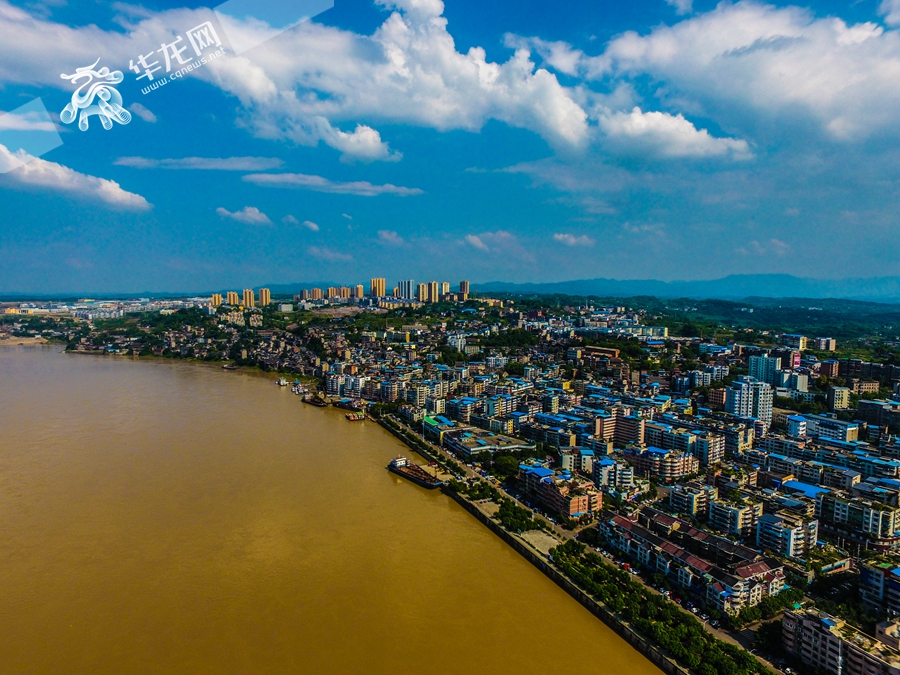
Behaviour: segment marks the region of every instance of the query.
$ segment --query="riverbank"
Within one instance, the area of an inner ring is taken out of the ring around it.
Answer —
[[[494,509],[488,509],[483,499],[473,500],[446,484],[441,490],[459,504],[507,544],[615,632],[656,666],[670,675],[690,675],[693,671],[683,665],[657,641],[634,628],[629,620],[593,595],[577,584],[556,564],[550,551],[543,550],[527,538],[528,533],[512,533],[499,522]],[[702,626],[701,630],[708,643],[701,646],[706,650],[718,652],[715,657],[729,659],[729,651],[746,665],[741,672],[770,675],[771,671],[739,645],[723,641]],[[415,451],[433,461],[439,461],[446,451],[432,451],[425,440],[407,429],[395,429],[383,423],[385,428]],[[698,622],[691,615],[681,616],[672,628],[697,628],[693,624]],[[571,539],[560,537],[555,527],[552,533],[562,546]],[[477,478],[475,474],[465,467],[467,473]],[[644,620],[642,625],[646,630],[648,622]],[[693,646],[698,651],[700,644]],[[628,583],[636,583],[629,579]]]
[[[546,675],[560,669],[559,631],[576,637],[585,648],[564,648],[566,669],[613,674],[660,675],[658,669],[457,504],[436,490],[424,490],[384,469],[398,453],[424,461],[374,423],[347,423],[342,410],[301,405],[299,397],[252,372],[232,372],[164,359],[147,360],[66,358],[55,347],[0,349],[0,425],[4,430],[0,492],[0,522],[9,556],[0,556],[0,576],[5,582],[0,617],[5,633],[3,672],[27,673],[86,672],[96,675],[217,675],[230,672],[276,675],[289,671],[371,675],[456,675],[461,670],[498,675]]]
[[[7,337],[0,337],[0,346],[23,346],[46,345],[50,343],[47,339],[40,337],[23,337],[9,336]]]

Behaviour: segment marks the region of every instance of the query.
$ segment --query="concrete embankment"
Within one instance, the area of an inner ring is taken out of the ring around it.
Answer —
[[[669,675],[690,675],[690,671],[680,666],[667,656],[657,647],[635,631],[622,619],[582,590],[538,553],[522,540],[507,531],[498,523],[463,496],[447,486],[443,486],[443,492],[458,503],[516,551],[558,585],[656,666]],[[379,421],[382,426],[417,453],[431,461],[439,461],[441,458],[418,446],[413,446],[401,432],[383,421]]]
[[[660,651],[656,646],[634,631],[627,623],[612,612],[604,605],[595,600],[576,585],[539,554],[517,537],[506,530],[463,496],[446,486],[442,489],[446,495],[452,498],[522,556],[547,576],[655,665],[669,675],[690,675],[690,671],[680,666]]]

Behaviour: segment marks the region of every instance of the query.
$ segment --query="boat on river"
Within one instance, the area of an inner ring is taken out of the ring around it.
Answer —
[[[434,489],[444,484],[444,482],[433,475],[420,466],[412,463],[406,457],[398,456],[391,460],[388,466],[388,470],[400,475],[414,483],[427,489]]]

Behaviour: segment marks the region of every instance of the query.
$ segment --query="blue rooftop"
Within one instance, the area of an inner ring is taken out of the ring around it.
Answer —
[[[806,497],[815,498],[818,494],[832,492],[828,489],[798,481],[787,481],[782,485],[787,489],[802,492]]]

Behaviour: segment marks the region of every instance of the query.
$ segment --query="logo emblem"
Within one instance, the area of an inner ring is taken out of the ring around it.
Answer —
[[[65,124],[71,124],[78,114],[78,128],[82,131],[88,130],[88,117],[97,114],[104,129],[110,130],[115,122],[124,125],[131,121],[131,114],[122,107],[122,98],[119,92],[111,85],[118,84],[123,81],[122,71],[111,71],[105,66],[98,70],[95,70],[100,58],[92,65],[79,68],[71,75],[61,74],[61,78],[71,80],[74,84],[86,79],[72,95],[72,99],[60,113],[60,121]]]

